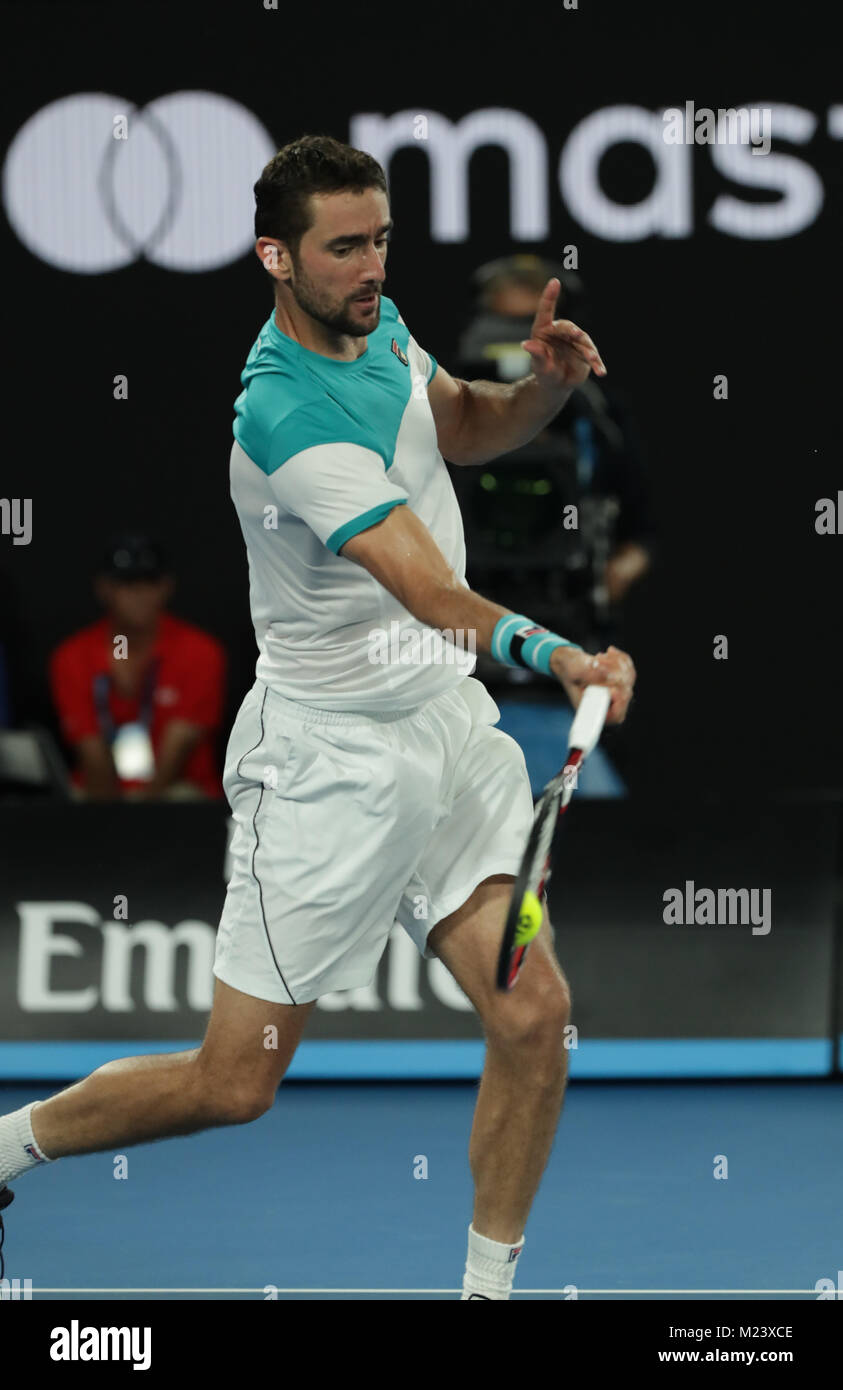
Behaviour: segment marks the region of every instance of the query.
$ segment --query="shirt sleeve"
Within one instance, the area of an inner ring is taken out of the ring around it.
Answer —
[[[77,643],[64,643],[52,653],[49,665],[49,677],[52,696],[60,724],[62,735],[68,743],[73,744],[85,737],[101,733],[94,702],[91,674],[82,649]]]
[[[426,382],[429,385],[438,367],[438,362],[430,353],[421,348],[414,338],[410,334],[410,342],[418,353],[425,367]],[[405,328],[407,326],[399,312],[397,319]]]
[[[427,384],[429,385],[438,367],[438,364],[435,358],[416,344],[416,348],[425,364],[427,369],[426,376]]]
[[[383,456],[363,440],[362,430],[357,440],[339,439],[313,444],[291,454],[291,439],[294,435],[286,421],[273,430],[269,451],[268,484],[280,507],[304,521],[327,548],[336,554],[347,540],[383,519],[394,507],[408,502],[408,492],[390,481]],[[339,427],[348,431],[348,422],[339,422]]]

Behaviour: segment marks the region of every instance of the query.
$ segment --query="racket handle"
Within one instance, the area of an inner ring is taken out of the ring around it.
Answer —
[[[569,735],[568,744],[569,749],[581,749],[584,757],[588,756],[600,738],[611,701],[611,691],[607,686],[589,685],[585,689],[576,711]]]

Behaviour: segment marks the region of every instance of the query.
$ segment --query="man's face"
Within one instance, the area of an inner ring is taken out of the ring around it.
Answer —
[[[103,576],[99,579],[97,587],[100,600],[116,623],[133,629],[151,627],[166,605],[170,595],[171,585],[169,579],[140,579],[133,581],[118,580]]]
[[[373,188],[358,192],[353,191],[310,196],[314,224],[302,237],[297,258],[293,257],[293,273],[284,283],[301,309],[332,332],[354,337],[367,335],[378,327],[380,315],[380,297],[385,276],[388,236],[391,225],[388,200],[381,190]]]
[[[500,284],[491,298],[490,307],[493,312],[503,316],[519,318],[535,317],[541,297],[541,291],[521,282],[513,281],[505,281]]]

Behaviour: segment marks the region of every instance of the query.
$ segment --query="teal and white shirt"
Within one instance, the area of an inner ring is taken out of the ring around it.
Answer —
[[[390,298],[381,295],[379,325],[367,338],[367,348],[356,361],[337,361],[305,348],[279,330],[271,313],[251,349],[241,379],[244,389],[235,402],[234,439],[230,463],[231,494],[245,541],[249,565],[251,614],[258,646],[257,677],[286,698],[323,709],[366,713],[409,709],[457,686],[476,666],[468,636],[460,639],[465,651],[421,623],[364,569],[337,553],[346,540],[385,517],[397,505],[408,505],[423,521],[458,578],[465,584],[465,547],[462,520],[449,474],[439,449],[426,389],[438,364],[416,344]]]

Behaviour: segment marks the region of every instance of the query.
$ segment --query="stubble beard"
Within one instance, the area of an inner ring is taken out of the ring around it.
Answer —
[[[364,315],[363,311],[350,308],[346,302],[338,307],[332,305],[325,295],[314,282],[310,280],[301,267],[294,264],[296,276],[295,282],[288,280],[288,286],[297,305],[312,318],[333,333],[356,337],[369,335],[379,325],[380,305],[380,294],[376,291],[376,306],[374,312]]]

